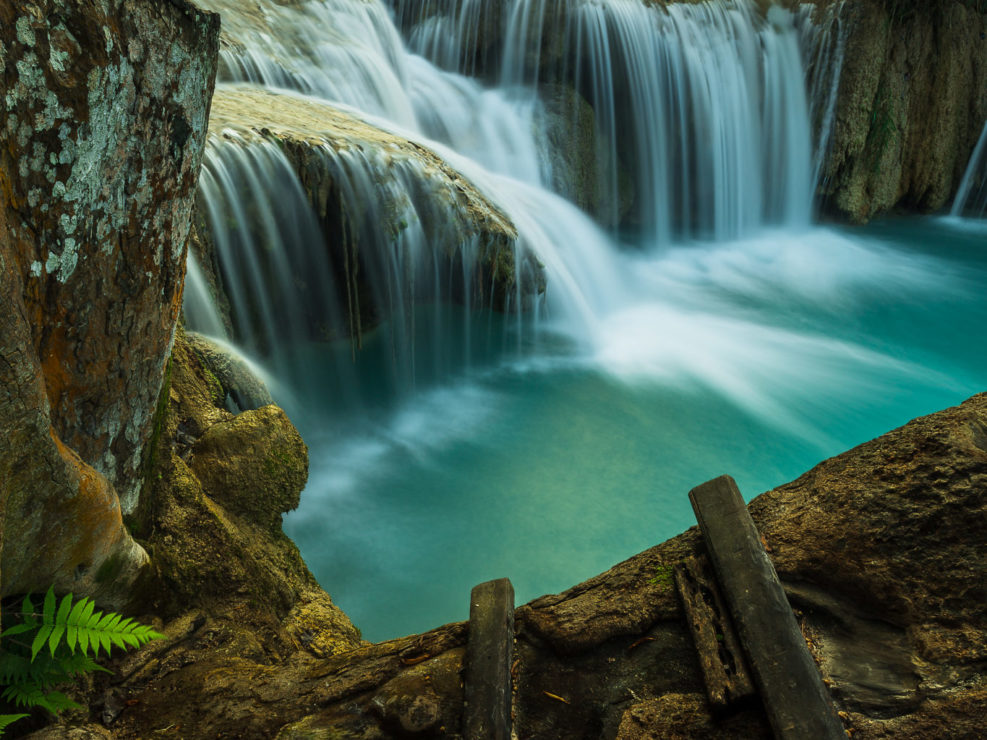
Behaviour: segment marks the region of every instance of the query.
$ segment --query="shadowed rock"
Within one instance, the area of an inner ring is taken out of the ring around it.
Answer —
[[[155,411],[178,313],[192,200],[204,140],[218,47],[218,18],[185,2],[43,0],[0,4],[0,265],[0,293],[7,308],[0,320],[0,506],[4,510],[2,594],[48,588],[91,594],[113,604],[147,558],[123,528],[122,516],[137,506],[144,448],[154,429]]]

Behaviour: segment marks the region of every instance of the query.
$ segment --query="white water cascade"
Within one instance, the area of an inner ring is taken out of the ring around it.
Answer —
[[[372,640],[462,618],[461,597],[479,580],[510,575],[521,600],[568,586],[693,523],[684,496],[690,485],[730,470],[749,494],[783,482],[825,456],[978,389],[970,369],[984,365],[979,343],[954,360],[956,319],[975,300],[978,272],[899,244],[894,227],[873,236],[812,224],[813,196],[827,153],[845,37],[838,3],[824,11],[741,0],[657,4],[634,0],[314,0],[197,0],[223,14],[224,41],[217,99],[276,97],[287,112],[295,102],[382,132],[379,145],[309,136],[342,223],[313,208],[313,180],[277,141],[275,120],[239,125],[213,122],[201,178],[199,215],[209,224],[210,264],[190,262],[185,309],[188,326],[212,334],[226,332],[283,383],[283,404],[312,449],[309,486],[286,526],[318,578]],[[456,205],[468,187],[484,195],[487,210],[505,215],[517,235],[505,249],[518,278],[499,301],[480,255],[490,255],[490,237],[472,234]],[[447,187],[401,151],[426,151],[458,174]],[[374,327],[354,327],[357,303],[378,319]],[[926,315],[926,303],[948,318],[942,324]],[[969,312],[971,328],[986,317],[982,307]],[[227,298],[209,302],[215,284]]]
[[[400,133],[434,147],[468,175],[520,228],[520,243],[549,268],[549,315],[569,322],[568,330],[580,344],[592,338],[600,320],[627,302],[622,260],[609,237],[550,190],[560,153],[549,151],[546,116],[539,92],[550,78],[586,93],[596,118],[595,151],[568,155],[596,160],[588,186],[596,191],[596,214],[606,226],[622,222],[633,242],[648,251],[691,236],[721,240],[750,234],[767,224],[803,229],[809,224],[815,168],[801,37],[809,38],[814,50],[828,39],[804,19],[775,6],[763,17],[753,2],[684,4],[658,9],[633,0],[557,2],[525,0],[497,4],[503,16],[470,25],[482,11],[479,3],[398,3],[395,10],[415,49],[448,66],[471,43],[470,30],[495,25],[500,39],[498,83],[492,88],[406,51],[382,4],[341,0],[307,3],[297,8],[259,2],[248,10],[217,0],[211,4],[223,14],[229,38],[222,54],[226,78],[275,87],[285,86],[353,108]],[[208,161],[214,170],[221,158],[233,157],[244,181],[256,182],[251,198],[263,199],[264,173],[247,174],[245,163],[258,155],[224,154],[236,145],[214,137]],[[260,298],[250,307],[233,308],[241,317],[240,336],[260,312],[267,337],[247,340],[254,350],[269,349],[284,333],[274,329]],[[373,162],[349,162],[346,181],[369,182],[376,178]],[[552,63],[529,58],[548,32],[560,47]],[[224,205],[207,177],[203,190],[209,211],[243,206]],[[816,59],[815,78],[826,79],[824,60]],[[350,202],[367,197],[371,189],[358,187]],[[394,254],[427,255],[427,249],[406,249]],[[569,109],[551,121],[563,126]],[[388,294],[400,290],[385,276]],[[256,298],[261,288],[255,284],[248,293]],[[291,254],[308,247],[284,247]],[[326,315],[335,327],[340,317]]]
[[[629,220],[650,243],[667,244],[675,237],[734,238],[767,223],[801,227],[808,224],[814,183],[810,120],[800,29],[805,19],[774,5],[764,17],[753,3],[680,3],[661,9],[633,0],[613,0],[604,3],[543,0],[503,3],[395,0],[397,19],[409,32],[411,48],[441,66],[466,73],[485,65],[500,87],[509,90],[555,83],[571,84],[587,98],[594,111],[598,129],[596,157],[600,165],[598,216],[609,223],[618,220],[615,210],[633,209]],[[634,182],[633,205],[622,191],[621,175]]]
[[[956,217],[987,218],[987,122],[985,122],[983,131],[974,150],[969,164],[960,185],[951,210],[951,215]]]

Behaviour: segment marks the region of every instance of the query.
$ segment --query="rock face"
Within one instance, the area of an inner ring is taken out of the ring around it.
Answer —
[[[517,241],[517,232],[506,216],[473,185],[431,150],[312,99],[245,86],[223,86],[216,90],[210,124],[209,167],[221,172],[228,157],[242,163],[247,149],[267,146],[267,155],[293,171],[315,217],[323,240],[329,275],[343,309],[342,327],[329,326],[323,307],[327,289],[316,268],[293,269],[282,289],[272,280],[265,281],[263,291],[275,305],[303,305],[306,314],[298,319],[315,339],[345,332],[355,337],[421,298],[434,300],[438,294],[476,306],[504,307],[544,290],[542,267]],[[197,222],[205,254],[200,261],[211,274],[221,276],[230,269],[222,260],[236,257],[212,249],[217,240],[209,231],[209,220],[202,215]],[[262,258],[268,239],[259,231],[254,238]],[[247,194],[252,198],[271,198],[270,192]],[[250,223],[237,226],[245,231],[255,228]],[[266,312],[284,316],[290,309]],[[248,308],[245,313],[264,313]]]
[[[953,0],[934,2],[883,2],[879,0],[853,0],[845,4],[841,13],[847,36],[830,152],[824,168],[821,189],[826,209],[840,218],[860,222],[894,208],[923,212],[939,210],[953,198],[987,116],[987,13],[982,4]]]
[[[186,340],[202,361],[204,366],[221,386],[228,407],[231,401],[235,408],[243,411],[257,409],[274,403],[267,386],[242,357],[238,356],[231,348],[225,347],[216,340],[193,333],[186,333]]]
[[[121,516],[137,506],[144,446],[154,428],[154,412],[179,309],[190,210],[205,134],[218,45],[218,17],[201,12],[183,0],[168,2],[17,0],[0,5],[0,224],[2,294],[9,309],[0,320],[0,426],[0,492],[7,519],[3,530],[2,593],[48,588],[97,593],[124,582],[147,558],[122,527]]]

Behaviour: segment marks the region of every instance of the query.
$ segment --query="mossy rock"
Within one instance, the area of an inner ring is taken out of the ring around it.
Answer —
[[[247,411],[229,420],[211,426],[194,445],[190,466],[201,483],[206,494],[224,506],[227,510],[261,526],[278,528],[281,514],[297,507],[301,491],[307,479],[308,463],[307,449],[296,429],[281,409],[272,404],[259,409]]]

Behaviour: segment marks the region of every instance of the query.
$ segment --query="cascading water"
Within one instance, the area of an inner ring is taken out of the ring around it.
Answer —
[[[985,264],[972,244],[933,225],[850,232],[811,225],[812,196],[828,142],[843,44],[838,6],[826,18],[809,8],[761,10],[753,0],[723,0],[658,7],[635,0],[393,0],[391,10],[375,0],[325,0],[297,5],[213,0],[202,3],[224,13],[224,92],[235,82],[295,91],[330,102],[439,154],[507,216],[517,231],[514,255],[534,254],[545,270],[546,295],[525,314],[500,314],[469,300],[471,241],[442,229],[451,201],[422,188],[422,171],[363,149],[326,150],[322,165],[339,188],[343,212],[364,214],[354,225],[384,323],[354,356],[350,341],[311,342],[352,334],[353,314],[347,267],[331,261],[294,166],[278,146],[214,125],[200,191],[236,337],[295,392],[281,397],[313,452],[309,486],[286,526],[322,583],[372,639],[392,636],[464,616],[463,596],[478,580],[509,575],[522,599],[569,585],[691,524],[685,490],[708,477],[730,471],[750,495],[792,477],[823,456],[978,390],[977,368],[987,359],[978,345],[960,351],[948,336],[987,319],[976,285]],[[224,317],[207,312],[205,272],[190,264],[186,320],[216,332]],[[539,293],[522,274],[512,306]],[[318,300],[297,287],[299,273],[318,289]],[[453,272],[438,254],[462,253]]]
[[[951,214],[957,217],[969,216],[975,218],[982,218],[987,217],[987,121],[976,146],[955,198]]]

